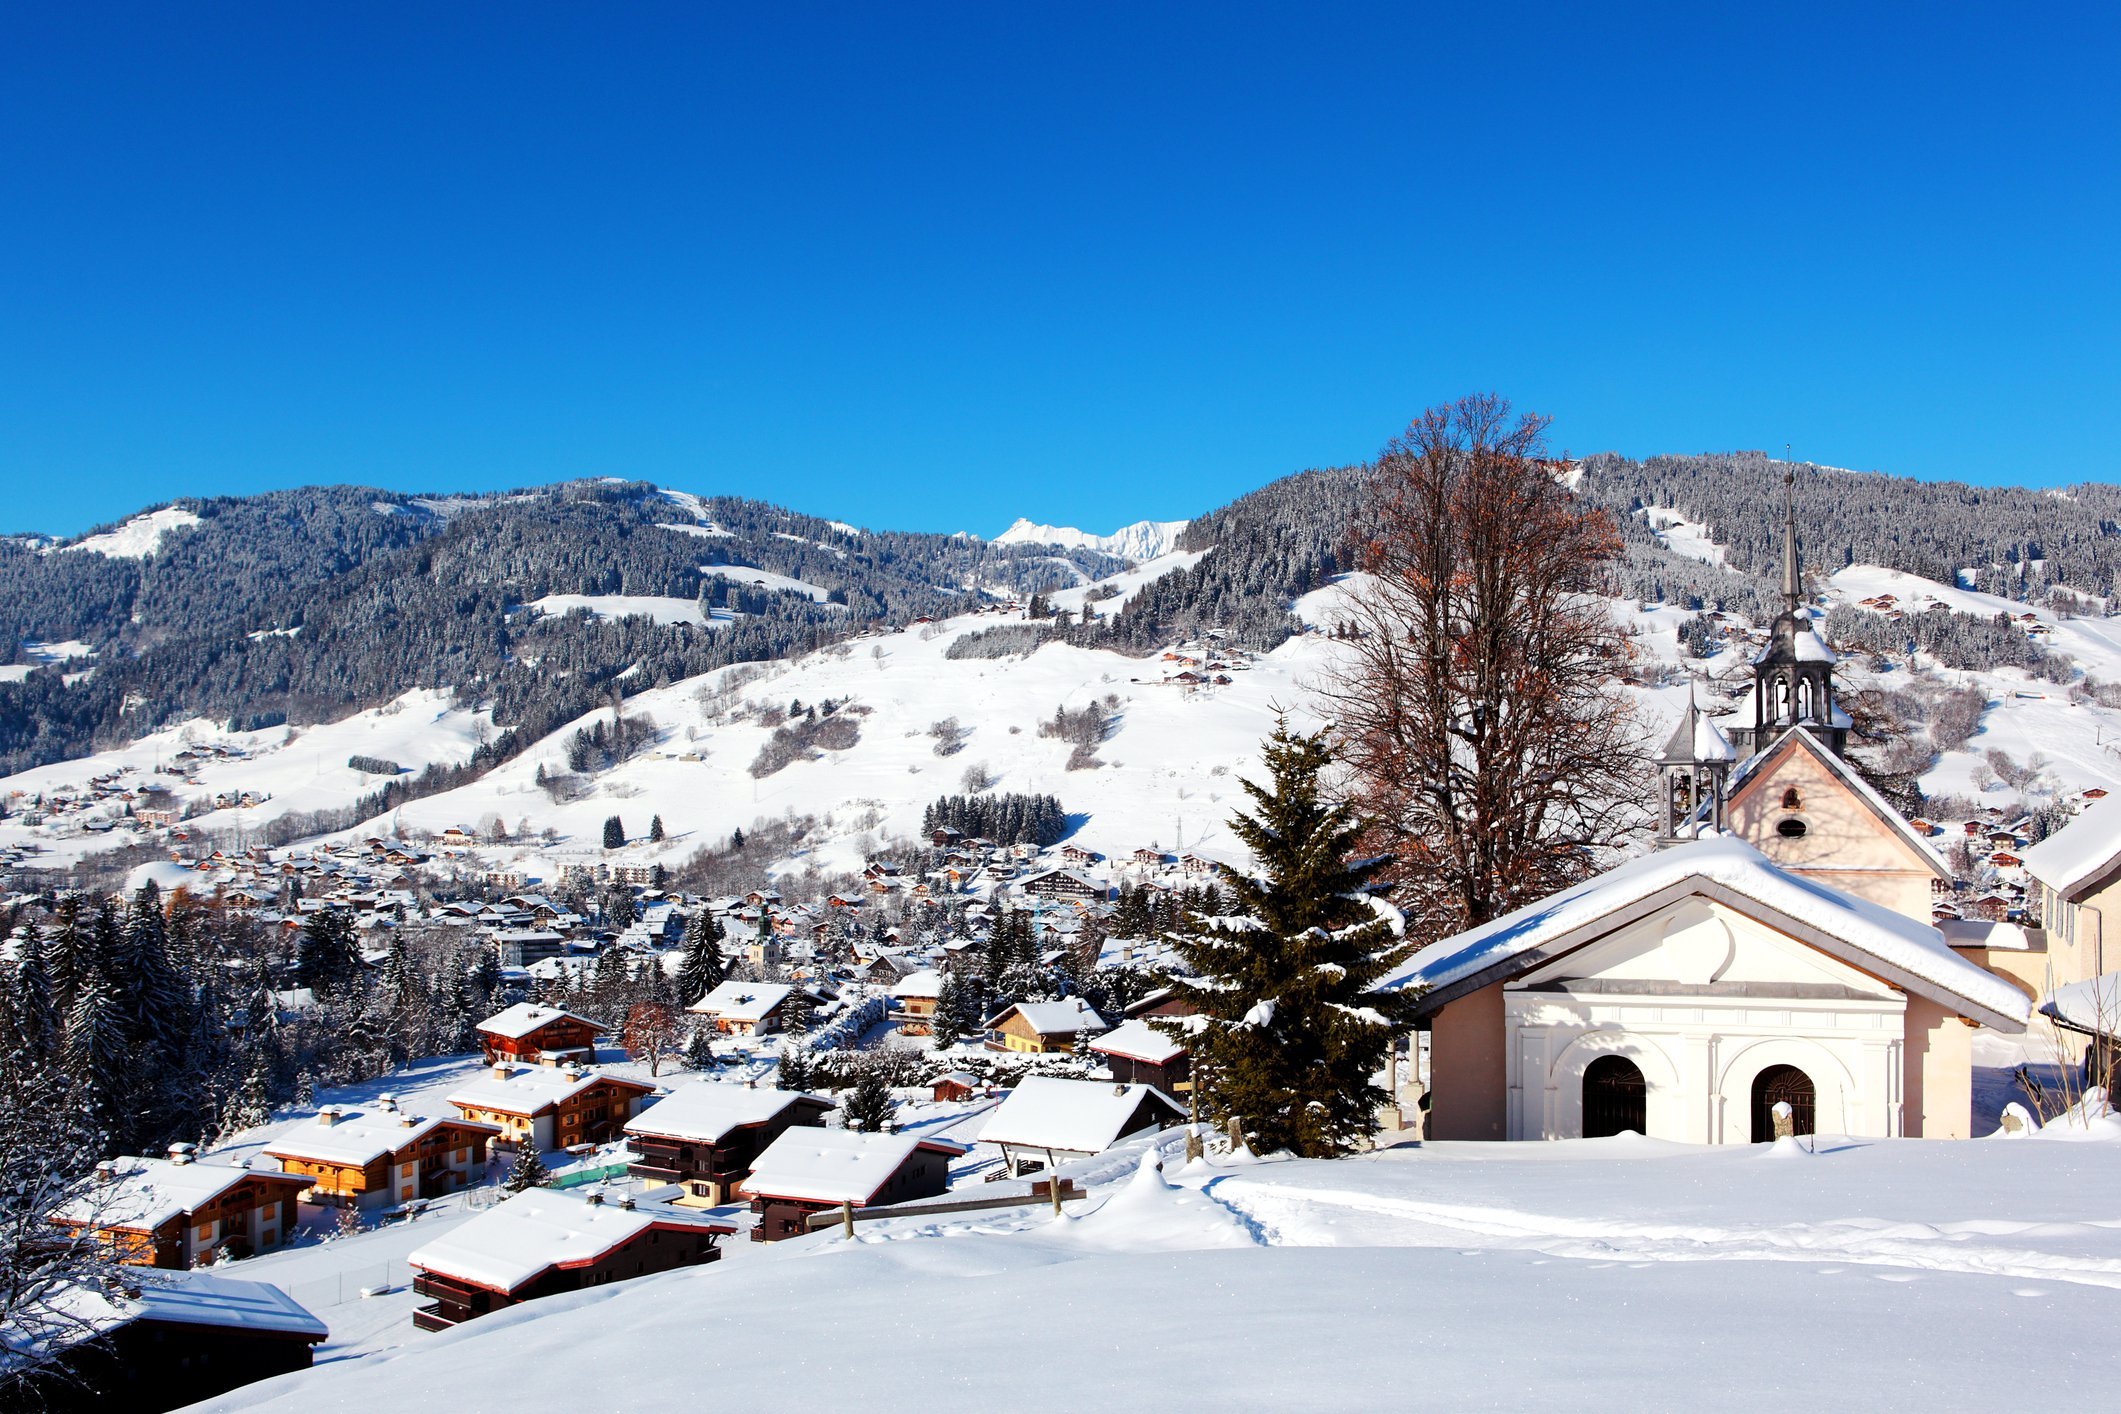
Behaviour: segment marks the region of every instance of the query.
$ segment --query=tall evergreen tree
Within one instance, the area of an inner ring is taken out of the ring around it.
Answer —
[[[10,991],[10,1021],[14,1042],[31,1061],[40,1064],[51,1058],[59,1036],[59,1017],[46,964],[42,935],[34,922],[26,922],[18,929],[16,939],[18,959]]]
[[[1243,782],[1257,813],[1238,813],[1231,822],[1264,871],[1256,880],[1225,867],[1223,880],[1237,916],[1215,920],[1174,941],[1185,973],[1172,983],[1200,1016],[1154,1024],[1191,1048],[1202,1110],[1217,1123],[1236,1118],[1255,1153],[1288,1150],[1307,1157],[1330,1157],[1356,1149],[1376,1131],[1375,1111],[1390,1098],[1371,1079],[1385,1064],[1393,1035],[1409,1026],[1412,996],[1374,991],[1379,980],[1412,953],[1385,918],[1376,879],[1385,861],[1349,862],[1362,825],[1349,806],[1324,799],[1320,779],[1333,760],[1322,735],[1294,735],[1282,721],[1265,745],[1270,784]]]
[[[659,843],[665,841],[665,828],[659,813],[652,816],[648,837],[651,843]]]
[[[101,969],[92,969],[78,986],[66,1026],[64,1061],[70,1083],[85,1105],[89,1120],[109,1153],[124,1152],[138,1127],[127,1103],[130,1057],[121,1001]]]
[[[311,913],[297,943],[297,977],[303,985],[314,988],[320,995],[345,990],[357,977],[361,962],[351,917],[342,909],[324,908]]]
[[[702,906],[686,922],[682,960],[677,976],[678,998],[683,1007],[691,1007],[727,977],[727,967],[720,950],[725,929],[709,908]]]
[[[604,849],[618,849],[626,843],[624,828],[620,816],[614,815],[605,820],[602,833],[602,843]]]

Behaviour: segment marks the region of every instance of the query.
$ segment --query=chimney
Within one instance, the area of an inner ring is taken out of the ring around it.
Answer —
[[[319,1110],[317,1118],[320,1126],[330,1127],[336,1124],[341,1116],[340,1110],[333,1106],[327,1106]]]
[[[631,1195],[626,1195],[621,1197],[620,1202],[620,1206],[623,1210],[630,1211],[635,1210],[635,1198]]]
[[[412,1129],[422,1122],[423,1117],[409,1113],[405,1113],[400,1116],[399,1124],[403,1128]]]
[[[181,1165],[192,1163],[196,1146],[188,1142],[177,1142],[169,1145],[166,1152],[168,1160],[173,1164]]]
[[[497,1060],[492,1067],[492,1073],[495,1079],[505,1080],[509,1079],[513,1072],[513,1066],[507,1060]]]
[[[116,1164],[111,1159],[97,1162],[95,1169],[97,1183],[107,1184],[115,1181],[117,1174]]]
[[[381,1109],[387,1113],[397,1111],[397,1104],[395,1096],[390,1093],[381,1093],[377,1098]]]
[[[603,1193],[599,1190],[594,1190],[586,1195],[585,1202],[591,1206],[602,1206],[604,1199]]]

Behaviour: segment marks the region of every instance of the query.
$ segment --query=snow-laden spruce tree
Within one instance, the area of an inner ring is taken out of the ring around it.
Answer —
[[[1270,784],[1242,781],[1257,813],[1237,813],[1231,825],[1259,862],[1259,878],[1223,868],[1223,887],[1233,897],[1229,915],[1199,919],[1172,939],[1183,965],[1172,986],[1199,1014],[1153,1023],[1189,1046],[1202,1115],[1222,1125],[1236,1118],[1251,1150],[1327,1158],[1357,1149],[1376,1132],[1376,1110],[1390,1099],[1371,1079],[1385,1066],[1392,1038],[1410,1025],[1411,996],[1372,989],[1413,950],[1393,933],[1376,878],[1386,861],[1349,859],[1362,824],[1348,804],[1326,800],[1320,779],[1334,761],[1322,734],[1293,734],[1283,720],[1265,745]]]
[[[534,1138],[527,1133],[521,1137],[512,1167],[501,1185],[506,1192],[513,1194],[544,1185],[551,1178]]]
[[[842,1104],[844,1121],[847,1129],[869,1133],[883,1133],[889,1128],[897,1107],[884,1071],[880,1065],[870,1063],[862,1067],[853,1086]]]

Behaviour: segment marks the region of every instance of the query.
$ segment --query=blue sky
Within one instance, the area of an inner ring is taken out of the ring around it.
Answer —
[[[1484,388],[1554,416],[1558,446],[1639,454],[1784,445],[1823,463],[1990,483],[2114,479],[2120,317],[2114,8],[1826,7],[1050,6],[259,5],[10,5],[0,20],[0,466],[9,492],[0,528],[73,532],[160,499],[338,480],[407,489],[503,488],[577,475],[632,475],[699,492],[748,494],[871,525],[996,533],[1016,514],[1091,527],[1196,513],[1288,471],[1367,458],[1421,406]]]

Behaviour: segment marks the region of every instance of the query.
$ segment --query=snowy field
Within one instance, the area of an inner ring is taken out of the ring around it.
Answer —
[[[521,608],[555,616],[585,610],[601,619],[613,619],[644,615],[659,624],[686,624],[705,627],[709,621],[698,601],[668,596],[555,594],[525,603]],[[715,624],[727,623],[734,617],[725,611],[717,611],[713,618]]]
[[[190,822],[205,830],[250,830],[285,813],[343,806],[381,787],[388,778],[351,768],[347,763],[356,754],[393,761],[415,775],[429,764],[462,764],[492,731],[488,714],[455,708],[444,691],[420,690],[330,724],[231,733],[221,724],[195,720],[143,737],[126,746],[0,779],[0,794],[19,792],[23,797],[88,791],[92,776],[126,772],[121,784],[134,790],[157,784],[172,792],[180,806],[226,794],[261,792],[270,797],[255,806],[212,810]],[[0,822],[0,843],[37,846],[39,863],[56,868],[130,840],[125,832],[97,834],[27,827],[13,816]],[[193,784],[161,770],[181,751],[216,747],[238,754],[202,757],[192,770]],[[78,822],[115,820],[122,811],[115,802],[83,810]]]
[[[415,1390],[443,1407],[486,1408],[535,1370],[538,1403],[601,1408],[687,1407],[699,1400],[759,1410],[882,1408],[1004,1397],[1098,1409],[1379,1409],[1987,1408],[2023,1400],[2099,1402],[2121,1371],[2110,1333],[2121,1308],[2121,1226],[2107,1197],[2121,1178],[2121,1143],[1820,1141],[1816,1153],[1766,1146],[1710,1150],[1629,1138],[1530,1145],[1413,1145],[1350,1161],[1215,1162],[1179,1171],[1176,1135],[1159,1138],[1172,1178],[1134,1169],[1144,1141],[1078,1166],[1091,1191],[1059,1220],[1040,1208],[882,1222],[745,1251],[715,1265],[528,1304],[442,1335],[411,1337],[389,1357],[345,1360],[236,1392],[203,1408],[305,1411],[375,1407]]]

